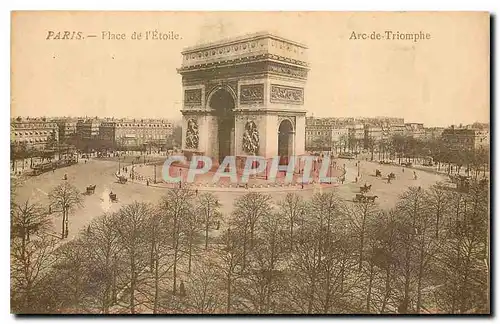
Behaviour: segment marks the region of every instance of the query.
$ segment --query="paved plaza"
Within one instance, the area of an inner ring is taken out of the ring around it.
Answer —
[[[136,201],[157,202],[169,189],[163,186],[147,185],[145,181],[129,181],[124,184],[119,184],[115,175],[118,170],[118,162],[92,159],[85,163],[81,161],[76,165],[60,169],[37,176],[25,178],[17,190],[16,201],[23,202],[29,199],[31,203],[38,202],[48,207],[48,194],[54,187],[63,182],[67,181],[76,186],[83,193],[88,185],[96,185],[95,195],[84,195],[84,206],[70,215],[69,230],[69,239],[73,238],[81,230],[87,227],[92,219],[101,215],[106,212],[117,211],[122,205]],[[361,161],[358,173],[357,161],[338,159],[337,163],[346,167],[346,178],[344,184],[332,185],[308,185],[303,189],[297,185],[289,187],[271,189],[261,188],[219,188],[201,187],[197,189],[201,192],[212,191],[223,205],[222,210],[226,216],[231,212],[234,200],[251,190],[259,191],[270,195],[276,201],[284,198],[287,193],[294,192],[306,198],[317,192],[335,191],[341,197],[347,201],[351,201],[365,183],[373,186],[369,194],[378,196],[376,202],[383,208],[391,208],[395,203],[399,195],[410,186],[420,186],[425,189],[438,181],[446,181],[447,177],[438,173],[416,170],[417,180],[414,179],[413,169],[391,165],[383,165],[373,162]],[[59,233],[61,217],[54,212],[54,232]],[[152,165],[135,165],[136,170],[151,172]],[[389,184],[386,177],[391,171],[396,175],[396,179]],[[116,193],[118,201],[114,203],[109,201],[109,192]],[[382,172],[383,178],[375,177],[376,168]],[[68,180],[63,180],[66,173]]]

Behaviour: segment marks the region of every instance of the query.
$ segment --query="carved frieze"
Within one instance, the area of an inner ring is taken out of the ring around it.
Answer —
[[[259,133],[256,125],[254,121],[250,121],[246,123],[245,127],[245,131],[243,137],[243,141],[242,146],[245,153],[249,154],[253,154],[257,155],[259,151],[260,142],[259,137]]]
[[[184,101],[185,105],[192,105],[201,106],[202,102],[202,89],[187,89],[189,90],[185,90],[184,97]]]
[[[264,84],[252,84],[250,85],[241,85],[240,90],[240,104],[263,104],[264,102]]]
[[[185,145],[187,149],[198,149],[199,139],[199,134],[198,127],[197,123],[195,119],[190,119],[187,121],[186,138],[186,145]]]
[[[280,74],[292,77],[303,78],[307,78],[307,70],[305,69],[292,66],[290,66],[279,64],[269,64],[268,67],[268,71],[274,73]]]
[[[281,85],[271,84],[270,101],[274,103],[302,104],[304,103],[304,88],[293,87]]]

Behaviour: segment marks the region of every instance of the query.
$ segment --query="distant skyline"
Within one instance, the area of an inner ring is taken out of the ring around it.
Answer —
[[[489,15],[482,13],[473,14],[449,13],[378,13],[376,18],[370,13],[343,13],[313,12],[307,13],[279,12],[274,13],[160,12],[122,13],[102,12],[51,12],[41,13],[19,12],[14,14],[12,28],[11,114],[35,116],[127,116],[131,118],[155,118],[180,119],[182,104],[181,76],[175,70],[181,66],[183,48],[204,42],[266,30],[307,45],[311,68],[305,91],[305,106],[309,116],[322,117],[380,116],[403,117],[406,122],[418,122],[430,126],[442,126],[489,122],[489,34],[484,32],[489,27]],[[373,31],[396,30],[417,32],[422,29],[431,34],[432,39],[418,42],[349,40],[352,31],[369,33]],[[179,33],[183,39],[176,41],[100,40],[101,31],[131,34],[135,31],[155,30]],[[49,30],[74,30],[99,36],[79,41],[51,41],[45,39]]]
[[[182,117],[174,118],[151,117],[147,117],[113,116],[98,116],[100,115],[92,116],[69,116],[50,116],[42,115],[38,116],[34,115],[15,115],[10,117],[13,119],[19,117],[23,118],[30,117],[37,118],[41,118],[46,117],[50,119],[55,118],[88,118],[109,119],[113,119],[117,120],[124,119],[159,119],[168,120],[174,123],[178,123],[182,122]],[[327,116],[315,116],[309,115],[306,117],[323,118],[381,118],[402,118],[404,117],[392,116],[341,116],[337,117]],[[454,124],[439,125],[435,125],[429,126],[424,123],[424,127],[445,127],[464,125],[471,125],[476,123],[485,124],[489,124],[489,121],[486,122],[474,121],[473,122]],[[405,118],[404,123],[423,123],[418,121],[407,121]]]

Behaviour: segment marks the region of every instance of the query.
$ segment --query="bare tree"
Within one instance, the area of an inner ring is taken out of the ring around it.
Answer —
[[[373,218],[378,217],[380,212],[375,204],[368,202],[361,202],[363,203],[356,204],[351,208],[351,212],[349,214],[350,223],[352,226],[352,230],[357,237],[359,237],[359,243],[358,252],[359,256],[358,267],[358,271],[361,271],[362,265],[364,260],[365,240],[367,233],[368,222],[372,222]]]
[[[118,260],[121,260],[122,247],[119,243],[119,239],[116,222],[118,218],[116,214],[104,214],[93,220],[87,229],[82,234],[82,240],[87,249],[90,251],[89,257],[89,261],[93,266],[89,269],[92,286],[92,292],[97,295],[99,308],[102,313],[107,314],[111,306],[117,302],[116,296],[118,291],[117,282],[118,272],[123,270],[119,266]]]
[[[173,252],[173,287],[172,292],[175,296],[177,292],[177,266],[180,255],[182,240],[185,236],[186,225],[185,227],[186,218],[191,214],[195,212],[193,204],[194,192],[186,189],[171,189],[165,197],[163,197],[160,203],[160,211],[164,218],[170,222],[168,226],[172,227],[171,234],[171,241]]]
[[[248,302],[242,303],[245,305],[251,305],[251,313],[269,313],[280,312],[276,308],[279,303],[277,296],[284,288],[283,281],[283,277],[285,262],[286,237],[287,233],[283,228],[285,224],[284,219],[278,214],[269,214],[262,217],[256,230],[255,247],[249,254],[249,261],[248,266],[245,270],[245,275],[241,281],[241,294]]]
[[[196,262],[193,273],[189,278],[186,284],[188,292],[187,293],[188,303],[197,314],[211,314],[220,312],[220,308],[224,305],[224,301],[223,290],[219,289],[222,283],[220,277],[217,272],[217,266],[211,261],[204,260],[206,261]]]
[[[278,202],[279,212],[282,217],[287,220],[287,225],[289,233],[288,238],[290,251],[294,250],[293,249],[294,241],[294,229],[298,224],[304,214],[306,206],[302,198],[296,194],[291,193],[287,193],[286,197],[282,201]]]
[[[136,298],[135,293],[138,288],[139,278],[140,271],[143,271],[147,264],[148,238],[149,234],[148,219],[152,212],[152,208],[149,204],[136,202],[124,206],[117,212],[116,219],[116,229],[118,236],[118,241],[123,250],[124,256],[128,263],[128,281],[130,282],[129,307],[130,313],[135,314]]]
[[[57,246],[55,239],[50,236],[44,235],[39,236],[37,235],[24,242],[18,239],[11,240],[11,308],[14,313],[32,313],[36,312],[37,307],[35,298],[45,290],[44,282],[47,277],[55,260],[54,252]]]
[[[222,244],[221,248],[217,250],[218,262],[215,263],[218,271],[222,276],[225,284],[226,296],[226,313],[230,314],[232,312],[233,300],[233,287],[236,281],[242,272],[243,257],[244,258],[241,240],[238,234],[233,231],[229,227],[222,236]]]
[[[12,206],[11,213],[11,239],[15,239],[17,238],[21,240],[21,253],[24,253],[26,243],[30,240],[30,236],[34,234],[40,234],[48,230],[52,223],[49,214],[38,204],[30,204],[28,200],[21,204],[16,204]]]
[[[198,197],[197,202],[197,209],[200,214],[202,220],[204,224],[205,236],[205,250],[209,249],[208,248],[209,234],[209,229],[211,224],[215,221],[220,221],[221,216],[220,209],[221,205],[218,200],[216,196],[211,193],[203,193]]]
[[[233,222],[235,226],[235,231],[239,232],[243,241],[243,267],[246,267],[246,260],[247,252],[254,247],[254,237],[256,225],[260,218],[271,213],[272,209],[270,204],[271,200],[270,196],[254,192],[251,192],[239,198],[234,202],[233,218]]]
[[[66,182],[65,182],[52,189],[49,194],[49,198],[52,208],[54,208],[62,214],[62,221],[61,238],[63,239],[68,237],[69,233],[68,222],[69,224],[69,215],[74,209],[83,206],[83,201],[82,196],[76,187]]]

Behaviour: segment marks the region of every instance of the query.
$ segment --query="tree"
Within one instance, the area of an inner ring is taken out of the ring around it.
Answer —
[[[160,211],[165,219],[169,222],[168,224],[171,228],[171,241],[173,252],[173,288],[172,293],[176,296],[177,288],[177,266],[180,255],[182,241],[181,239],[185,238],[186,220],[195,212],[193,204],[194,192],[187,189],[179,189],[171,189],[162,199],[160,203]]]
[[[90,272],[89,277],[89,282],[92,288],[92,294],[97,297],[99,310],[104,314],[108,314],[111,306],[116,302],[118,273],[121,269],[119,267],[119,260],[121,260],[123,246],[120,243],[117,229],[119,225],[117,224],[118,218],[117,214],[104,214],[92,221],[87,230],[82,233],[81,239],[84,245],[90,252],[88,260],[92,266],[88,271]]]
[[[211,193],[203,193],[198,197],[197,202],[197,207],[198,212],[201,216],[201,219],[204,225],[205,235],[205,250],[208,250],[209,230],[211,224],[216,221],[220,221],[221,216],[220,209],[221,205],[218,200],[216,196]]]
[[[359,241],[358,253],[359,255],[358,267],[358,271],[361,271],[364,259],[365,243],[365,239],[367,235],[369,222],[373,222],[373,218],[379,217],[380,212],[377,207],[377,206],[372,203],[367,202],[363,202],[358,204],[354,205],[350,213],[350,221],[352,228],[353,233]]]
[[[222,236],[222,246],[216,252],[219,260],[216,264],[216,268],[221,275],[224,282],[226,293],[226,313],[229,314],[232,312],[233,300],[233,287],[236,281],[242,272],[244,255],[240,238],[238,233],[236,233],[229,227]]]
[[[49,198],[51,207],[58,211],[62,213],[62,221],[61,238],[63,239],[68,237],[69,233],[69,229],[68,225],[69,221],[69,214],[75,209],[79,207],[83,206],[83,200],[81,195],[77,188],[67,182],[63,182],[63,183],[53,188],[49,194]]]
[[[30,204],[28,200],[23,204],[13,204],[11,212],[11,239],[20,239],[21,254],[24,254],[25,247],[28,241],[29,243],[31,235],[41,234],[49,229],[52,223],[49,214],[38,204]]]
[[[184,231],[186,236],[187,243],[188,265],[188,273],[191,273],[193,250],[195,248],[195,244],[197,240],[200,236],[200,218],[198,214],[197,214],[195,210],[192,210],[186,214],[186,218],[184,219],[183,226],[185,227]]]
[[[289,231],[287,240],[288,240],[290,252],[293,250],[294,240],[294,229],[299,223],[305,211],[305,204],[302,198],[295,194],[291,193],[287,193],[284,200],[278,202],[280,217],[286,220],[287,226]]]
[[[32,237],[24,243],[18,239],[11,240],[11,309],[13,313],[22,313],[24,314],[37,313],[41,311],[38,307],[38,296],[42,295],[46,287],[44,284],[45,280],[50,274],[50,270],[55,260],[54,252],[57,246],[55,238],[45,235],[37,236]]]
[[[128,264],[128,272],[127,281],[130,282],[129,305],[130,312],[134,315],[136,305],[135,294],[138,288],[140,272],[144,269],[147,263],[149,230],[148,218],[152,212],[152,207],[146,203],[135,202],[131,204],[123,206],[116,214],[116,229],[118,236],[118,241],[123,250],[124,256]]]
[[[489,242],[489,229],[488,198],[487,189],[478,183],[474,183],[468,193],[454,192],[451,197],[450,219],[446,234],[446,239],[442,244],[440,255],[441,267],[437,269],[441,279],[441,283],[436,292],[438,305],[449,314],[480,313],[489,313],[489,291],[489,255],[487,251]]]
[[[447,210],[449,207],[449,196],[447,192],[441,188],[441,184],[437,183],[426,191],[425,200],[425,205],[427,208],[429,213],[434,215],[435,223],[435,238],[438,239],[442,228],[443,218],[446,216]]]
[[[250,252],[249,265],[245,272],[244,285],[241,290],[243,296],[248,301],[242,304],[252,306],[252,313],[268,313],[281,312],[276,308],[280,301],[279,294],[284,288],[283,281],[285,254],[285,239],[287,235],[287,231],[283,229],[284,219],[278,214],[265,214],[261,219],[255,240],[256,242],[255,248]]]
[[[260,218],[261,218],[268,214],[272,211],[270,203],[271,199],[270,196],[254,192],[250,192],[239,198],[234,202],[233,218],[233,222],[235,226],[235,231],[240,233],[243,244],[243,267],[246,267],[246,257],[248,250],[251,250],[254,246],[255,229]]]
[[[221,281],[217,271],[217,265],[213,264],[213,261],[206,261],[202,262],[196,262],[196,265],[192,274],[189,278],[186,284],[188,291],[187,293],[188,303],[194,310],[197,314],[212,314],[218,312],[224,303],[224,299],[223,294],[220,288]]]

